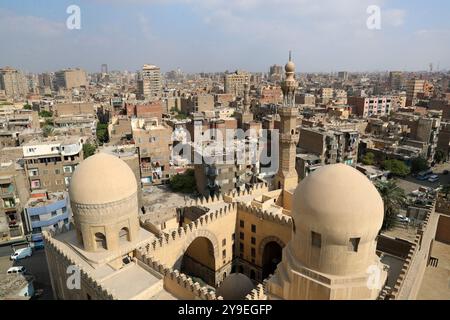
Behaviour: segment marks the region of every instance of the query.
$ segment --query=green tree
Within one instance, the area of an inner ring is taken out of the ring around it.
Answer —
[[[108,126],[107,124],[99,123],[98,122],[96,132],[98,141],[102,144],[107,142],[109,141],[108,130]]]
[[[418,157],[414,159],[413,159],[411,163],[411,172],[413,173],[417,173],[428,169],[429,168],[427,160],[422,157]]]
[[[183,113],[179,112],[181,113],[178,113],[175,117],[176,119],[181,120],[187,119],[187,115]]]
[[[437,150],[436,151],[434,157],[434,161],[437,161],[435,162],[440,163],[446,160],[446,155],[444,151],[440,149],[439,149]]]
[[[449,192],[450,194],[450,184],[447,184],[443,186],[441,192],[442,193],[444,194],[447,199]]]
[[[53,116],[53,113],[49,111],[45,110],[43,110],[39,112],[39,116],[45,118],[49,118]]]
[[[23,107],[23,109],[27,110],[31,110],[32,108],[32,106],[28,104],[25,104]]]
[[[365,165],[373,165],[375,161],[375,157],[374,153],[370,152],[367,152],[362,159],[362,163]]]
[[[169,184],[173,192],[191,193],[195,192],[196,188],[196,183],[195,179],[194,170],[192,169],[188,169],[185,173],[181,174],[178,174],[172,177],[171,178]]]
[[[44,137],[48,137],[52,134],[54,129],[53,126],[49,125],[45,125],[42,129],[43,135]]]
[[[393,175],[403,177],[407,176],[410,172],[410,168],[402,161],[394,159],[390,160],[387,160],[383,161],[382,165],[383,169],[390,171]]]
[[[95,154],[96,150],[96,146],[92,144],[88,143],[86,143],[83,145],[83,149],[84,159],[85,159]]]
[[[386,230],[392,227],[397,215],[402,207],[406,205],[406,198],[404,190],[399,187],[398,186],[395,181],[383,181],[379,180],[375,182],[375,186],[380,194],[384,204],[384,218],[382,228],[382,230]]]

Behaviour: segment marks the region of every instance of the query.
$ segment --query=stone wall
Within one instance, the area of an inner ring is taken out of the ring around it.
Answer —
[[[434,203],[432,208],[429,211],[422,225],[417,231],[416,237],[413,244],[411,246],[397,281],[395,287],[390,290],[383,289],[380,296],[384,299],[411,300],[416,299],[418,292],[420,288],[424,273],[429,260],[433,241],[435,237],[439,215],[435,211],[435,207],[436,203]]]

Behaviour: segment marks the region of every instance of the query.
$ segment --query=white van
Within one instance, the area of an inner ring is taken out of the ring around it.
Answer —
[[[27,248],[22,248],[15,250],[14,254],[11,255],[10,259],[13,260],[19,260],[27,257],[31,257],[32,255],[32,248],[30,247],[25,247]]]
[[[23,266],[16,266],[12,267],[7,270],[7,274],[22,274],[26,273],[26,268]]]

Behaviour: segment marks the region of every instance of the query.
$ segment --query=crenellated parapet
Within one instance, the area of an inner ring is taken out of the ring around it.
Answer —
[[[168,287],[173,290],[174,286],[177,287],[176,292],[183,292],[183,295],[191,296],[195,299],[208,300],[222,300],[222,297],[216,295],[214,291],[208,291],[207,287],[203,287],[197,282],[193,281],[193,279],[185,274],[167,267],[168,266],[163,265],[151,257],[145,256],[137,256],[141,261],[157,272],[164,276],[164,285],[166,289]]]
[[[241,210],[253,215],[254,215],[259,218],[264,220],[273,222],[278,224],[292,226],[292,217],[289,216],[281,213],[276,213],[261,209],[253,206],[247,205],[243,203],[238,203],[238,210]]]
[[[45,250],[53,252],[59,258],[64,260],[68,266],[74,266],[80,271],[81,281],[85,283],[90,290],[90,291],[94,293],[97,299],[108,300],[117,300],[118,298],[113,291],[109,291],[105,288],[79,264],[76,263],[71,257],[67,255],[66,251],[54,240],[51,232],[45,231],[43,233],[43,237],[45,245]]]
[[[186,206],[205,206],[218,203],[225,202],[233,202],[236,198],[244,196],[252,195],[256,193],[267,192],[268,190],[268,184],[264,182],[254,184],[252,187],[244,190],[232,190],[226,193],[212,196],[205,197],[203,196],[189,202]]]
[[[379,299],[384,299],[388,300],[397,299],[402,299],[402,296],[407,296],[407,294],[401,294],[403,289],[407,288],[407,291],[411,291],[413,286],[414,281],[410,279],[420,276],[419,275],[420,264],[425,263],[425,268],[427,261],[423,260],[428,257],[430,242],[434,236],[435,230],[431,230],[436,227],[437,219],[434,215],[436,202],[434,202],[432,207],[428,209],[428,211],[422,224],[418,229],[413,243],[411,246],[396,282],[394,288],[384,288],[381,290]],[[434,222],[431,222],[432,218]],[[429,225],[433,223],[433,226]]]
[[[170,233],[163,233],[161,237],[149,243],[142,247],[138,248],[138,250],[146,254],[160,250],[174,242],[182,241],[193,234],[201,230],[207,229],[209,225],[210,225],[219,221],[224,217],[234,212],[236,212],[237,208],[237,203],[227,203],[229,204],[224,204],[224,206],[214,211],[209,212],[201,216],[197,219],[186,225],[175,230]]]
[[[266,289],[267,280],[265,280],[263,284],[258,284],[256,288],[251,291],[245,298],[245,300],[267,300]]]

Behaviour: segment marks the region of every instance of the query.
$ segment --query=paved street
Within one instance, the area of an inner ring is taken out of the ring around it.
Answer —
[[[450,174],[444,175],[443,172],[445,170],[450,170],[450,163],[444,163],[436,166],[432,168],[434,174],[437,174],[439,177],[439,181],[433,183],[428,181],[421,181],[412,176],[408,176],[404,178],[396,178],[397,183],[401,188],[405,190],[406,193],[410,193],[412,191],[417,190],[421,186],[436,188],[441,185],[450,184]]]
[[[0,249],[0,273],[6,273],[7,269],[12,266],[24,266],[28,271],[31,274],[35,277],[34,285],[35,291],[42,291],[42,295],[36,298],[39,300],[46,300],[53,299],[53,297],[49,275],[46,260],[45,253],[43,249],[38,250],[33,252],[32,256],[21,260],[17,262],[14,262],[8,259],[12,253],[11,246],[2,246]]]

